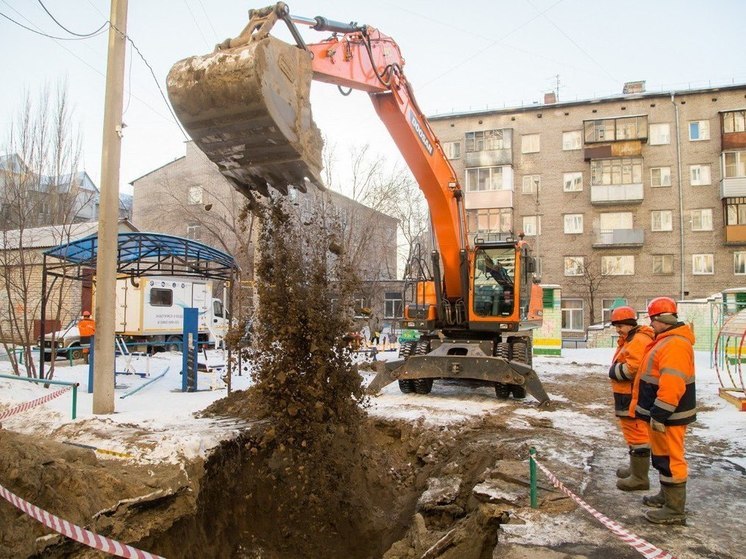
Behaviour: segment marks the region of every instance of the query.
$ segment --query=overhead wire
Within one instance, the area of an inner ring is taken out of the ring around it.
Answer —
[[[82,38],[90,38],[95,36],[105,28],[108,26],[109,22],[108,20],[103,24],[96,30],[90,33],[82,34],[74,32],[69,29],[57,20],[54,16],[47,8],[41,0],[37,0],[43,9],[56,24],[61,28],[70,34]]]
[[[83,40],[94,37],[98,35],[103,34],[106,30],[104,29],[97,32],[97,34],[92,35],[84,37],[61,37],[55,36],[45,33],[41,31],[38,31],[26,26],[7,15],[1,12],[0,11],[0,16],[5,18],[20,27],[35,34],[46,37],[51,39],[64,41],[77,40]]]

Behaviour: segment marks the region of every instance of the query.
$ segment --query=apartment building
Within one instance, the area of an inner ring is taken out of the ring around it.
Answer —
[[[662,295],[684,300],[706,297],[726,289],[746,285],[746,85],[657,93],[645,92],[644,82],[630,82],[619,96],[572,102],[556,102],[554,94],[545,95],[544,103],[518,108],[433,116],[429,119],[465,189],[469,236],[503,232],[523,233],[539,255],[542,282],[561,285],[563,337],[582,337],[589,325],[607,320],[612,306],[623,302],[643,311],[651,298]]]

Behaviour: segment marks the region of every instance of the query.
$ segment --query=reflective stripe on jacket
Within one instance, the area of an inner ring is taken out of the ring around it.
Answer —
[[[638,418],[648,421],[652,418],[666,425],[683,425],[696,421],[696,400],[694,358],[693,346],[694,342],[694,335],[689,325],[679,323],[670,329],[657,335],[655,339],[648,347],[643,359],[633,387],[633,399],[630,407]]]
[[[655,333],[650,326],[639,325],[629,331],[627,335],[619,337],[618,346],[613,358],[609,373],[613,390],[616,416],[623,417],[630,417],[629,409],[632,391],[632,385],[647,347],[654,339]]]

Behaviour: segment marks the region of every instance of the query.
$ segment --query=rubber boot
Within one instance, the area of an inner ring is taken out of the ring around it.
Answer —
[[[636,449],[630,456],[630,460],[631,476],[617,480],[617,488],[624,491],[649,490],[649,481],[648,474],[650,466],[650,449]]]
[[[686,525],[686,514],[685,510],[686,498],[686,483],[679,483],[681,484],[665,485],[661,486],[665,502],[662,508],[648,511],[645,514],[645,518],[650,522],[656,524],[675,524]]]
[[[622,466],[616,469],[616,478],[628,478],[631,474],[631,459],[632,451],[631,447],[629,451],[630,459],[630,465]]]
[[[665,500],[662,489],[656,494],[651,496],[644,496],[642,500],[643,504],[646,506],[654,508],[661,508],[665,505]]]

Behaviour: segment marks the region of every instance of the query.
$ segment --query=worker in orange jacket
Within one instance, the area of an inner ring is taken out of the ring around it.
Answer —
[[[93,320],[89,311],[85,310],[82,314],[82,318],[78,321],[78,327],[81,345],[90,345],[92,336],[95,336],[95,321]],[[83,350],[87,358],[89,351],[88,347]]]
[[[658,524],[685,524],[686,485],[688,474],[687,464],[684,453],[684,440],[688,424],[696,420],[696,401],[694,355],[693,348],[695,339],[691,328],[678,320],[676,301],[667,297],[659,297],[649,302],[648,309],[652,327],[656,333],[655,341],[648,346],[633,386],[633,398],[630,407],[638,417],[648,422],[652,453],[652,464],[659,471],[661,490],[657,495],[643,498],[643,504],[655,508],[645,513],[646,520]]]
[[[621,430],[629,449],[630,462],[629,467],[622,467],[617,470],[617,487],[623,491],[645,490],[649,489],[650,441],[646,422],[630,413],[629,409],[632,398],[632,385],[638,371],[641,360],[647,347],[653,340],[655,333],[649,326],[638,325],[636,311],[627,305],[613,309],[611,316],[611,324],[615,327],[618,334],[618,346],[613,358],[609,371],[614,399],[615,414],[619,419]]]

